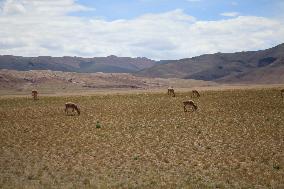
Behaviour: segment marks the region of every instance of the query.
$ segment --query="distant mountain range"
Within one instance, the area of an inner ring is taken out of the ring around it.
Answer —
[[[79,57],[52,57],[48,56],[32,57],[26,57],[7,55],[0,56],[0,69],[5,69],[22,71],[35,70],[47,70],[69,72],[92,73],[96,72],[113,73],[131,73],[136,76],[166,78],[174,78],[191,79],[209,81],[221,83],[284,83],[284,43],[277,46],[266,50],[231,53],[223,53],[207,54],[191,58],[176,60],[166,60],[156,61],[143,57],[141,58],[119,57],[113,55],[106,57],[83,58]]]
[[[137,76],[152,77],[170,78],[172,77],[177,78],[192,79],[210,81],[214,81],[224,83],[284,83],[284,43],[277,46],[266,50],[231,53],[220,53],[203,55],[196,57],[177,60],[164,60],[153,67],[142,70],[136,73]]]
[[[35,70],[46,70],[59,71],[70,72],[93,73],[97,72],[114,73],[131,73],[139,71],[139,70],[151,67],[155,65],[155,61],[142,57],[143,58],[118,57],[113,55],[106,57],[83,58],[79,57],[67,57],[69,56],[61,57],[40,56],[38,57],[24,57],[18,56],[4,55],[0,57],[0,69],[5,69],[22,71]]]

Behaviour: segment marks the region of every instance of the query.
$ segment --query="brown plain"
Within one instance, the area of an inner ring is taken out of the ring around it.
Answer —
[[[176,98],[168,98],[164,91],[155,93],[138,93],[122,94],[106,93],[84,96],[42,96],[40,100],[34,102],[26,97],[12,97],[0,98],[0,188],[284,188],[284,163],[283,159],[284,149],[284,102],[279,96],[279,88],[274,89],[234,89],[202,91],[202,98],[196,99],[199,111],[191,114],[184,114],[182,101],[191,95],[191,90],[179,93]],[[81,105],[81,116],[66,116],[62,105],[69,101],[74,102]],[[95,127],[99,120],[100,128]]]

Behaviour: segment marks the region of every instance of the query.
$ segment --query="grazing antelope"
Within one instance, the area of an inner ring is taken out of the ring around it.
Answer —
[[[79,116],[80,114],[80,110],[78,106],[74,103],[70,102],[66,102],[68,103],[65,103],[65,112],[68,116],[68,109],[72,109],[72,111],[73,113],[75,109],[76,110]]]
[[[34,100],[38,100],[38,91],[34,90],[32,90],[32,96]]]
[[[197,96],[195,97],[200,97],[200,95],[198,91],[196,90],[192,90],[192,96],[191,94],[192,97]]]
[[[280,90],[281,94],[281,97],[284,98],[284,89],[282,89]]]
[[[195,101],[189,100],[183,102],[184,106],[184,112],[187,112],[187,108],[185,107],[190,106],[191,107],[193,111],[197,110],[198,107],[197,106],[194,102]]]
[[[173,87],[169,87],[168,90],[168,95],[172,95],[172,97],[175,97],[175,93]]]

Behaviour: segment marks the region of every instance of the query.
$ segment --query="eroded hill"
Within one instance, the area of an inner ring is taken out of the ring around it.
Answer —
[[[155,61],[142,57],[135,58],[125,57],[118,57],[113,55],[106,57],[83,58],[81,57],[68,57],[70,56],[60,57],[43,56],[35,57],[24,57],[18,56],[4,55],[0,57],[0,69],[5,69],[22,71],[35,70],[48,70],[70,72],[77,72],[92,73],[96,72],[115,73],[130,73],[154,66],[155,65]]]
[[[164,61],[160,64],[135,73],[140,76],[149,77],[175,78],[192,79],[211,81],[215,81],[223,83],[284,83],[284,43],[275,47],[265,50],[245,52],[229,53],[224,53],[208,54],[195,57],[178,60]]]
[[[180,79],[150,78],[133,76],[132,74],[124,73],[83,73],[67,72],[44,70],[23,71],[7,70],[0,70],[0,94],[6,94],[8,90],[12,93],[23,93],[28,92],[29,94],[31,89],[37,89],[42,92],[53,93],[59,92],[59,93],[87,91],[93,91],[105,89],[151,89],[166,88],[170,86],[185,88],[193,87],[198,86],[211,86],[216,84],[213,82],[202,81],[187,79]]]

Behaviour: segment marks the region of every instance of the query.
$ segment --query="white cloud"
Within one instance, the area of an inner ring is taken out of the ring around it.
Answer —
[[[237,12],[225,12],[220,14],[221,16],[230,17],[234,17],[239,16],[239,13]]]
[[[1,11],[2,15],[11,15],[15,14],[36,15],[36,14],[41,15],[63,15],[69,12],[83,11],[88,10],[93,10],[78,4],[73,0],[7,0],[2,4],[2,8]]]
[[[108,21],[101,19],[93,18],[93,19],[68,16],[68,12],[87,10],[89,9],[78,4],[73,0],[28,0],[7,0],[3,6],[0,17],[0,54],[9,54],[27,56],[37,56],[41,55],[60,56],[82,56],[86,57],[115,55],[122,56],[143,56],[155,59],[175,59],[194,56],[206,53],[223,52],[233,52],[238,51],[264,49],[278,44],[284,42],[284,24],[282,20],[278,20],[260,17],[248,16],[242,16],[215,21],[203,21],[186,14],[181,10],[175,10],[159,14],[148,14],[129,20],[122,20]]]

